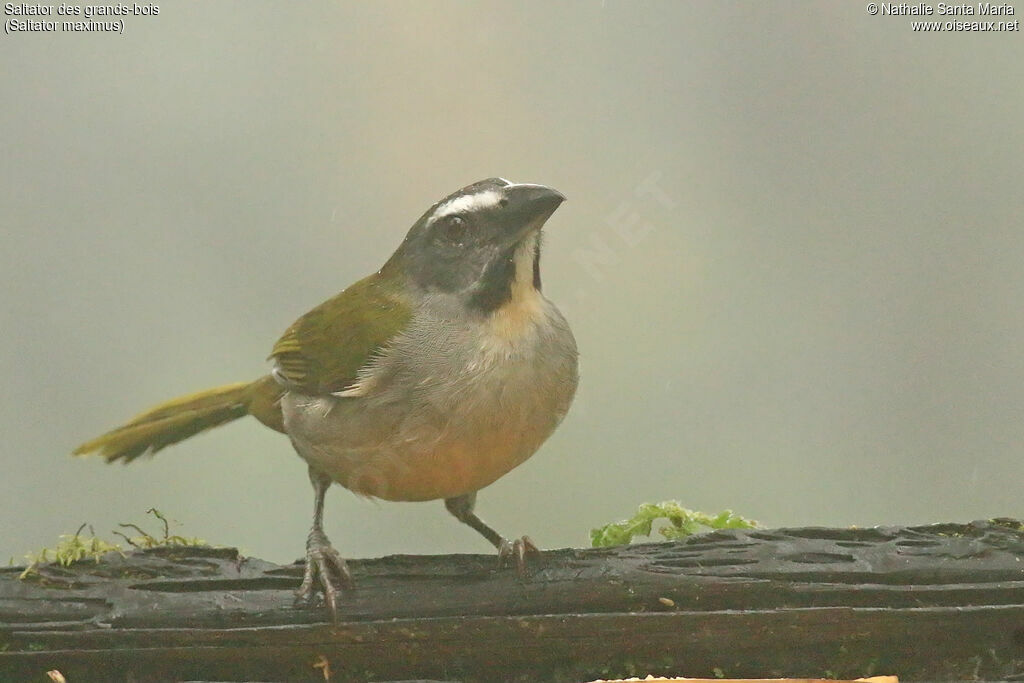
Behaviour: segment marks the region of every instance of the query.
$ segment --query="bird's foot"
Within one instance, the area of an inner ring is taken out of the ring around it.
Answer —
[[[340,590],[353,588],[354,584],[351,574],[344,559],[332,546],[323,531],[315,531],[310,534],[307,542],[306,563],[303,581],[296,593],[296,600],[311,604],[317,592],[322,592],[326,604],[331,613],[333,620],[337,621],[337,601]]]
[[[517,573],[521,577],[525,576],[526,572],[526,561],[527,555],[540,556],[540,550],[528,536],[523,536],[512,541],[502,538],[498,548],[499,564],[504,567],[509,561],[514,561]]]

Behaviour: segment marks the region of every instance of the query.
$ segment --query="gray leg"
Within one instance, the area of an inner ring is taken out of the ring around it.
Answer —
[[[309,601],[319,589],[323,592],[325,600],[334,620],[337,621],[337,599],[339,588],[351,588],[353,584],[352,578],[345,561],[332,546],[323,529],[323,511],[325,494],[332,482],[329,478],[309,467],[309,476],[314,489],[315,497],[313,525],[307,539],[306,550],[306,564],[303,581],[296,594],[298,598]]]
[[[510,541],[502,536],[478,517],[474,511],[476,496],[476,492],[453,498],[445,499],[445,507],[454,517],[477,531],[499,550],[499,560],[503,565],[506,560],[514,558],[519,575],[525,574],[526,558],[527,553],[539,554],[539,550],[530,538],[526,536]]]

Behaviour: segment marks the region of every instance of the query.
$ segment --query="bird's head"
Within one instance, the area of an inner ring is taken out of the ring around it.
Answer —
[[[513,285],[540,287],[539,261],[541,228],[565,198],[560,192],[544,185],[513,183],[501,178],[489,178],[469,185],[449,195],[429,208],[413,226],[403,242],[384,268],[399,268],[413,285],[424,292],[453,295],[471,308],[486,312],[499,308],[511,298]]]

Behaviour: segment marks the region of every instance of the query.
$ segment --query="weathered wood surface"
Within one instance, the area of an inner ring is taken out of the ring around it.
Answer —
[[[583,681],[603,675],[648,674],[746,677],[899,674],[902,680],[1024,679],[1024,527],[1013,519],[907,528],[735,530],[704,535],[684,541],[595,550],[545,551],[524,580],[497,565],[493,555],[399,556],[350,562],[358,586],[342,600],[340,624],[329,623],[325,610],[292,605],[302,568],[239,557],[234,549],[188,548],[154,550],[61,568],[48,565],[32,580],[19,581],[17,567],[0,571],[0,680],[44,680],[43,672],[58,668],[71,683],[90,680],[324,680],[323,662],[328,662],[333,680]]]

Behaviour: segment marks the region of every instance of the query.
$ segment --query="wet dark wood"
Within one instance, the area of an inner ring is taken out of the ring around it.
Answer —
[[[603,676],[656,673],[696,676],[760,677],[897,674],[904,680],[1024,679],[1024,532],[1019,521],[993,521],[908,528],[735,530],[708,534],[682,542],[638,545],[613,549],[545,551],[525,579],[497,566],[493,555],[399,556],[350,562],[359,586],[342,600],[340,623],[331,624],[322,608],[295,607],[291,599],[302,569],[239,556],[234,549],[188,548],[152,550],[64,567],[46,566],[31,580],[19,581],[17,567],[0,571],[0,680],[40,680],[45,671],[58,668],[69,680],[325,680],[317,663],[329,662],[333,680],[465,680],[580,681]]]

